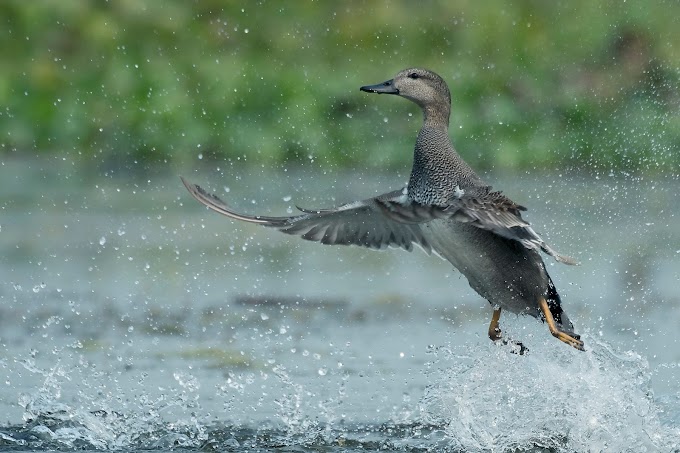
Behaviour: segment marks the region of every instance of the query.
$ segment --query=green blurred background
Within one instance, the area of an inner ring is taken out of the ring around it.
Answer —
[[[532,1],[370,2],[366,1],[318,2],[144,0],[3,0],[0,4],[0,155],[57,156],[78,166],[113,172],[169,170],[239,159],[255,165],[272,166],[314,161],[320,166],[387,168],[407,167],[421,118],[416,106],[396,98],[359,93],[358,86],[384,81],[406,66],[423,66],[437,71],[450,83],[453,99],[451,135],[460,153],[479,169],[521,169],[666,172],[678,168],[680,140],[680,2],[602,0]]]

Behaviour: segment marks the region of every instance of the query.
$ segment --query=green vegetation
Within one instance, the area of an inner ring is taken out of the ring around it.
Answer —
[[[266,165],[315,160],[325,165],[404,166],[411,161],[410,151],[421,117],[413,104],[358,92],[359,85],[381,82],[406,66],[428,66],[448,80],[454,97],[451,134],[464,157],[477,167],[553,168],[669,170],[680,164],[680,35],[677,22],[680,2],[625,2],[605,0],[486,2],[475,1],[437,2],[316,2],[144,0],[5,0],[0,3],[0,107],[0,153],[60,155],[75,162],[107,168],[166,167],[231,159]]]

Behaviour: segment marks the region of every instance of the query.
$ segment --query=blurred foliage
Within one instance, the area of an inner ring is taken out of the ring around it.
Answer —
[[[486,2],[463,0],[458,1],[302,2],[187,0],[5,0],[0,3],[0,147],[0,153],[57,155],[101,168],[122,169],[177,166],[228,159],[266,165],[315,160],[321,165],[407,166],[421,118],[416,106],[403,100],[358,92],[358,86],[384,81],[406,66],[425,66],[437,71],[449,82],[454,100],[451,135],[461,154],[478,168],[545,168],[669,170],[680,163],[680,31],[680,2],[602,0]]]

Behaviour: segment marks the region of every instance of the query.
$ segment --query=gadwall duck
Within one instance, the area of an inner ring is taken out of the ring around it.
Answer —
[[[514,344],[521,354],[527,351],[522,344],[502,337],[498,322],[502,310],[543,319],[553,336],[579,350],[584,350],[580,336],[574,333],[572,324],[561,306],[561,300],[541,258],[540,251],[565,264],[577,264],[574,260],[555,251],[521,218],[521,211],[527,210],[484,182],[453,148],[448,132],[451,103],[450,92],[444,80],[434,72],[419,68],[410,68],[399,72],[394,78],[379,84],[360,87],[363,92],[398,95],[414,102],[423,110],[424,121],[416,140],[412,170],[407,187],[372,198],[329,209],[301,210],[301,214],[288,217],[255,216],[238,213],[216,196],[181,178],[184,184],[194,198],[209,208],[228,217],[277,229],[282,232],[325,244],[356,245],[376,249],[399,247],[411,252],[414,243],[428,253],[434,253],[446,259],[467,278],[471,287],[492,304],[493,312],[488,334],[492,341]]]

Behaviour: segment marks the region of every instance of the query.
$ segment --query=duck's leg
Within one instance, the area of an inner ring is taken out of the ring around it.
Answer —
[[[501,312],[501,308],[495,308],[493,312],[491,321],[489,327],[488,331],[488,335],[491,340],[495,342],[501,339],[501,330],[499,326],[499,321]]]
[[[574,337],[560,329],[555,322],[547,302],[545,298],[542,297],[539,301],[539,305],[541,309],[547,324],[552,335],[561,341],[566,343],[575,348],[582,351],[585,351],[583,342],[579,339]]]
[[[519,347],[519,351],[512,351],[522,355],[529,350],[520,342],[506,339],[502,338],[501,330],[499,326],[499,321],[501,313],[501,308],[495,308],[493,312],[491,321],[489,325],[488,335],[491,340],[496,343],[507,344],[511,344]]]

